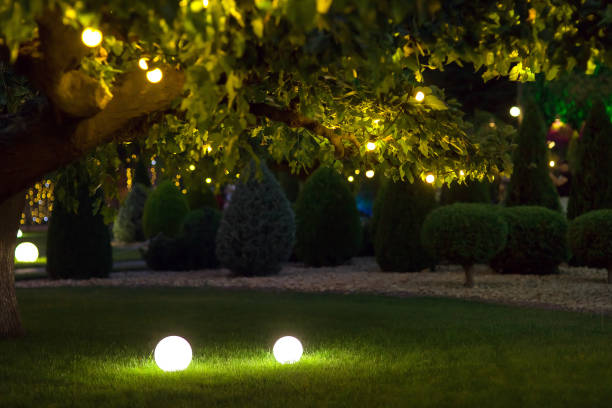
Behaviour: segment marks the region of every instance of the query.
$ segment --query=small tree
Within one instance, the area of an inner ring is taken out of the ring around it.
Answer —
[[[150,193],[145,204],[143,215],[143,229],[145,238],[150,239],[160,233],[172,238],[178,236],[181,232],[183,220],[189,211],[189,207],[185,196],[173,185],[171,181],[167,180],[158,185],[157,188]]]
[[[148,189],[143,185],[138,183],[133,185],[118,213],[113,226],[113,231],[114,239],[121,242],[144,241],[144,234],[142,228],[142,221],[144,208],[148,193]]]
[[[330,167],[320,167],[308,178],[299,195],[295,205],[297,227],[296,236],[296,251],[299,258],[307,264],[315,266],[336,265],[346,262],[359,251],[362,238],[362,234],[359,216],[355,201],[347,182],[336,170]]]
[[[255,166],[252,162],[248,171],[248,180],[238,184],[229,204],[225,210],[217,233],[216,248],[217,257],[222,265],[230,269],[235,275],[248,276],[268,275],[278,273],[281,268],[281,263],[287,261],[292,251],[295,235],[295,223],[293,211],[279,184],[265,165],[261,165],[261,179],[257,179],[255,172]]]
[[[465,273],[465,287],[474,287],[473,270],[473,265],[477,263],[488,263],[505,245],[508,233],[508,226],[497,209],[490,205],[467,203],[456,203],[433,210],[426,218],[423,224],[421,236],[423,244],[437,260],[444,259],[462,266]]]
[[[571,219],[590,211],[598,209],[612,208],[612,124],[602,101],[597,100],[588,116],[581,138],[577,143],[572,171],[573,175],[567,214],[568,218]]]
[[[547,131],[538,106],[529,98],[523,107],[524,115],[519,131],[517,141],[517,146],[513,154],[513,171],[509,185],[505,204],[509,206],[524,205],[532,205],[543,206],[554,210],[561,211],[558,194],[549,176],[549,167],[547,161],[546,135]]]
[[[607,268],[608,275],[607,280],[608,284],[612,284],[612,209],[604,209],[602,210],[597,210],[586,213],[576,218],[570,222],[568,231],[569,245],[572,252],[579,260],[592,267]]]
[[[374,238],[375,253],[377,262],[383,271],[395,271],[399,272],[418,271],[432,264],[432,258],[421,245],[420,234],[422,224],[426,216],[435,206],[435,192],[433,188],[417,179],[414,183],[402,182],[395,183],[389,179],[383,186],[379,192],[374,210],[377,220]]]

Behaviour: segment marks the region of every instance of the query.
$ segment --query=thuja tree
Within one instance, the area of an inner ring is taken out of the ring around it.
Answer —
[[[453,180],[456,169],[491,174],[504,169],[509,160],[507,138],[481,139],[464,119],[458,105],[446,99],[442,90],[422,82],[424,69],[438,69],[455,60],[482,70],[485,79],[502,75],[514,80],[528,80],[541,71],[553,79],[559,71],[610,63],[612,50],[605,46],[610,26],[604,2],[564,2],[549,0],[502,2],[450,0],[414,1],[291,0],[125,1],[71,1],[18,0],[0,2],[0,59],[26,78],[41,97],[23,109],[2,115],[0,163],[1,244],[0,286],[2,335],[19,332],[19,324],[11,316],[16,315],[12,279],[12,250],[18,214],[24,196],[20,192],[47,173],[94,151],[100,165],[93,169],[108,194],[117,178],[113,149],[103,147],[110,142],[127,142],[142,136],[147,152],[164,160],[166,173],[185,171],[206,155],[215,184],[234,176],[253,152],[249,140],[253,138],[277,160],[286,161],[294,171],[322,164],[352,169],[376,165],[376,170],[391,177],[412,180],[426,172],[437,173],[439,183]],[[102,31],[101,44],[86,48],[80,34],[87,25]],[[159,68],[164,75],[158,83],[150,83],[137,62],[142,58],[148,70]],[[377,150],[365,150],[367,141],[376,142]],[[414,98],[419,90],[424,100]]]
[[[568,218],[572,219],[591,210],[612,208],[612,127],[611,118],[607,115],[603,101],[597,100],[588,116],[582,136],[577,145],[570,195],[568,206]]]
[[[553,210],[561,210],[558,194],[549,176],[549,167],[547,161],[546,130],[543,119],[538,107],[532,99],[528,99],[524,106],[524,116],[518,133],[517,144],[513,156],[514,166],[505,203],[509,206],[522,205],[537,205],[546,207]]]

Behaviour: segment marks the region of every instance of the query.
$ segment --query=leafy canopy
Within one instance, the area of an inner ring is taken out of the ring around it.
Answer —
[[[183,96],[167,114],[152,116],[145,146],[152,155],[168,157],[166,172],[187,172],[190,164],[200,163],[202,173],[216,172],[215,183],[232,176],[254,153],[263,151],[277,161],[287,161],[294,171],[327,163],[339,169],[374,168],[394,178],[413,179],[434,173],[438,184],[456,178],[461,169],[469,176],[492,175],[510,166],[508,129],[490,130],[484,135],[464,120],[458,103],[446,99],[443,90],[422,83],[424,69],[441,69],[450,62],[473,64],[475,69],[484,68],[484,79],[507,75],[511,80],[532,80],[538,72],[553,80],[561,71],[577,68],[589,72],[599,63],[610,63],[612,51],[604,46],[612,19],[612,7],[597,1],[565,2],[554,0],[511,1],[335,0],[266,0],[128,1],[124,0],[84,1],[1,0],[0,5],[0,44],[9,48],[12,61],[18,60],[20,46],[38,37],[36,18],[57,6],[65,24],[81,30],[89,25],[103,31],[102,45],[93,49],[80,63],[80,69],[100,82],[110,96],[118,78],[124,73],[137,70],[139,58],[148,58],[149,69],[178,70],[185,75]],[[376,144],[375,151],[366,150],[368,140]],[[425,95],[422,103],[414,98],[419,91]]]

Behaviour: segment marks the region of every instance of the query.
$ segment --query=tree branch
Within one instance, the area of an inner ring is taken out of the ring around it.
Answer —
[[[334,147],[336,156],[340,158],[344,157],[347,152],[343,143],[344,139],[348,141],[358,149],[360,145],[354,134],[340,131],[338,132],[324,126],[319,122],[315,120],[302,115],[298,112],[291,110],[279,108],[265,103],[252,103],[250,106],[250,113],[259,116],[265,117],[272,121],[284,123],[291,128],[303,128],[308,130],[315,134],[323,137],[329,140]]]

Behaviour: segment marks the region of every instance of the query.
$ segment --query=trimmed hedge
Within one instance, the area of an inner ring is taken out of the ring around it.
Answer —
[[[465,286],[470,287],[474,285],[472,266],[476,263],[488,263],[499,252],[503,249],[506,243],[508,232],[508,226],[498,210],[492,205],[469,203],[458,203],[438,208],[429,213],[423,224],[421,235],[422,242],[436,260],[442,259],[461,265],[464,269],[466,277]]]
[[[306,181],[299,195],[295,205],[297,230],[296,231],[296,251],[298,258],[308,265],[317,266],[337,265],[345,262],[357,254],[361,246],[362,232],[359,216],[354,197],[345,178],[335,170],[329,167],[320,167]]]
[[[382,271],[408,272],[421,270],[432,265],[432,258],[421,244],[420,238],[421,226],[427,214],[436,206],[435,191],[431,186],[417,180],[413,183],[401,182],[394,182],[388,179],[379,192],[380,197],[375,200],[376,205],[374,209],[377,221],[374,242],[376,260]]]
[[[93,277],[107,277],[112,269],[112,253],[110,232],[99,211],[93,212],[94,201],[102,199],[102,193],[99,189],[94,196],[90,196],[89,185],[89,178],[85,170],[77,165],[65,170],[56,181],[56,191],[64,191],[63,200],[58,196],[54,203],[54,207],[50,218],[47,235],[47,256],[46,271],[52,279],[87,279]],[[72,206],[64,204],[71,199],[76,199],[78,202],[75,214]]]
[[[150,269],[155,270],[189,270],[188,254],[183,238],[170,238],[161,233],[149,240],[147,250],[142,253],[143,258]]]
[[[578,217],[570,222],[568,230],[568,237],[570,250],[581,262],[591,267],[602,268],[606,268],[608,272],[608,283],[612,285],[612,209],[604,209],[589,212]]]
[[[190,189],[186,195],[186,198],[190,209],[195,210],[205,208],[219,209],[219,205],[211,188],[206,185],[202,185],[192,189]]]
[[[152,191],[146,201],[143,216],[143,230],[145,238],[149,239],[160,233],[172,238],[177,237],[181,231],[183,220],[189,211],[189,207],[185,197],[174,185],[171,181],[167,180],[159,184],[156,189]]]
[[[559,264],[567,260],[568,256],[567,239],[567,221],[561,213],[540,206],[519,206],[499,209],[508,225],[508,238],[504,249],[494,257],[490,264],[492,268],[502,273],[523,274],[550,274],[557,273]]]
[[[142,227],[142,221],[144,208],[148,194],[148,190],[143,184],[134,184],[120,209],[113,225],[113,235],[116,240],[122,242],[144,241],[144,233]]]
[[[236,275],[245,276],[253,276],[274,274],[279,272],[281,268],[281,263],[287,261],[292,252],[295,235],[295,223],[293,211],[279,184],[265,165],[261,163],[261,179],[257,179],[255,172],[255,166],[252,162],[249,169],[242,174],[248,173],[248,177],[241,178],[223,215],[217,235],[216,252],[219,261]]]

